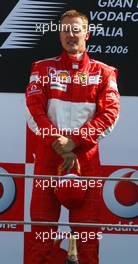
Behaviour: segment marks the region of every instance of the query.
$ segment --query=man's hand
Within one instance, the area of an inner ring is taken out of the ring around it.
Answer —
[[[60,156],[62,156],[64,160],[64,161],[61,165],[60,167],[61,171],[66,171],[68,174],[72,168],[78,164],[78,161],[76,155],[72,152],[68,152],[70,153],[66,153]]]
[[[61,135],[53,135],[58,138],[57,139],[55,142],[53,142],[52,146],[55,151],[59,154],[61,155],[65,153],[71,152],[75,147],[76,146],[74,142],[69,138]]]

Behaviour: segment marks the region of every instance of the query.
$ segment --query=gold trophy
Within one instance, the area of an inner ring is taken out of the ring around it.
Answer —
[[[69,239],[69,243],[68,256],[66,262],[65,260],[65,264],[79,264],[78,258],[77,255],[77,244],[76,239],[73,234],[73,230],[71,233],[71,237]]]

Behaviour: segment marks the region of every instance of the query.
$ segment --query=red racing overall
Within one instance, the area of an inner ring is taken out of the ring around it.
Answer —
[[[52,134],[67,130],[70,134],[70,138],[75,142],[76,146],[73,152],[76,154],[80,164],[81,174],[84,176],[96,176],[100,175],[100,165],[98,147],[99,140],[103,138],[111,132],[115,125],[119,114],[119,95],[116,82],[117,70],[112,67],[95,60],[89,58],[85,51],[81,60],[75,57],[71,57],[64,51],[60,56],[53,58],[40,61],[33,64],[30,82],[27,88],[26,96],[27,112],[27,119],[29,127],[37,136],[37,143],[35,165],[35,174],[44,175],[57,175],[57,171],[59,166],[64,160],[55,152],[51,145],[56,140]],[[43,191],[42,188],[36,188],[36,181],[34,180],[33,192],[31,203],[31,221],[58,221],[61,206],[56,197],[52,188],[48,188]],[[51,229],[56,231],[57,227],[32,226],[32,233],[30,241],[28,241],[28,249],[25,253],[25,264],[51,264],[50,259],[53,245],[53,241],[49,239],[44,244],[41,240],[36,240],[36,232],[43,232]],[[79,208],[70,210],[70,222],[100,222],[100,217],[99,207],[100,199],[100,193],[97,193],[96,189],[89,188],[86,194],[84,202]],[[98,239],[90,239],[85,243],[81,241],[77,241],[78,247],[79,260],[81,264],[98,264]],[[86,231],[96,231],[96,229],[80,227],[74,230],[79,232]]]

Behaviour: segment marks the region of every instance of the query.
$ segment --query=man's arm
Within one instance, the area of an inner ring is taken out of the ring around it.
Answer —
[[[27,87],[26,92],[26,96],[27,116],[27,122],[30,129],[37,135],[42,137],[45,143],[47,137],[50,137],[51,133],[51,129],[55,127],[47,115],[46,111],[48,98],[47,93],[48,93],[46,86],[44,87],[42,83],[40,81],[41,71],[39,63],[34,63],[32,66],[32,70],[30,80],[30,82]],[[51,143],[55,140],[52,136],[51,139]]]
[[[70,137],[77,146],[82,145],[87,146],[85,147],[91,148],[101,139],[110,134],[114,127],[119,117],[120,105],[120,97],[119,93],[117,89],[116,76],[116,69],[112,69],[109,74],[104,80],[101,84],[101,87],[97,101],[96,108],[97,106],[97,110],[94,118],[83,125],[79,130],[79,135],[71,135]],[[87,131],[85,138],[84,135],[83,130]]]

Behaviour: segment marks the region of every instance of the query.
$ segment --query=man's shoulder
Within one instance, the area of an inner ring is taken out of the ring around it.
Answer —
[[[61,57],[60,59],[60,56],[56,56],[54,57],[46,58],[41,60],[35,61],[32,63],[35,64],[37,66],[41,66],[50,64],[54,62],[60,61]]]
[[[107,64],[101,61],[93,59],[90,58],[90,62],[93,68],[93,65],[98,69],[103,71],[104,72],[116,71],[117,69],[113,66]]]

